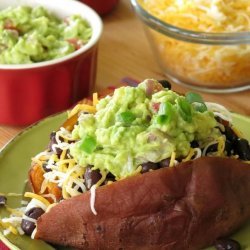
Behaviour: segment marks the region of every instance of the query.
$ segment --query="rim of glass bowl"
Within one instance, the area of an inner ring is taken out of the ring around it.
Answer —
[[[84,3],[73,0],[63,0],[66,2],[74,4],[77,7],[81,8],[85,10],[85,12],[88,12],[88,17],[85,17],[87,21],[88,21],[92,28],[93,33],[89,41],[83,46],[79,49],[65,56],[54,59],[41,62],[24,64],[0,64],[0,70],[27,70],[35,68],[41,68],[50,66],[58,64],[67,61],[76,57],[82,54],[90,49],[95,46],[98,42],[102,34],[103,28],[103,23],[100,17],[95,10],[94,10],[85,4]]]
[[[198,32],[181,28],[175,26],[160,20],[149,13],[138,3],[138,0],[131,0],[132,5],[140,19],[150,27],[159,32],[172,38],[188,42],[200,44],[213,45],[231,45],[246,44],[250,44],[250,32],[246,31],[246,32],[229,33],[231,32],[220,33],[216,33],[210,32],[211,33],[202,32]]]

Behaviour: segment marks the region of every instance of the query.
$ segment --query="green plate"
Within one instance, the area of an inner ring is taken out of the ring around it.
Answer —
[[[41,151],[47,146],[49,139],[49,135],[53,130],[57,130],[66,118],[66,113],[62,113],[49,117],[33,125],[22,132],[18,135],[4,147],[0,153],[0,193],[22,193],[25,188],[25,182],[30,165],[32,157]],[[35,250],[51,250],[55,248],[42,241],[32,240],[26,236],[15,236],[11,234],[6,239],[0,232],[0,239],[8,246],[12,249]],[[250,124],[250,118],[237,114],[233,114],[233,123],[243,134],[250,142],[250,132],[249,128]],[[250,249],[250,221],[232,236],[241,243],[243,249]],[[14,198],[8,198],[8,204],[13,207],[20,207],[20,197]],[[0,216],[5,214],[4,209],[0,209]]]

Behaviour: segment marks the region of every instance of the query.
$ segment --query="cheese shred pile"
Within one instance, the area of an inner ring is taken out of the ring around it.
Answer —
[[[183,81],[204,86],[221,87],[228,87],[237,86],[247,83],[250,77],[250,45],[216,45],[196,44],[182,41],[170,38],[155,31],[149,30],[156,45],[156,50],[157,54],[162,61],[165,68],[174,75],[181,78]],[[221,33],[226,32],[230,33],[235,32],[244,32],[250,30],[250,14],[249,1],[242,0],[166,0],[138,0],[144,9],[154,16],[167,23],[187,30],[203,32]]]

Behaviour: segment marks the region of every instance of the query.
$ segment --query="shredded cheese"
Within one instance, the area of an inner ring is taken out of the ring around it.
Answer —
[[[243,136],[242,132],[238,130],[238,129],[233,126],[232,128],[236,135],[240,138],[244,137]]]
[[[96,106],[98,103],[99,102],[98,97],[98,93],[94,93],[93,96],[93,106]]]
[[[96,214],[97,216],[97,211],[95,209],[95,196],[96,188],[99,186],[105,181],[107,173],[106,173],[102,171],[101,173],[102,177],[97,183],[90,188],[90,206],[91,210],[95,216]]]
[[[12,197],[19,197],[23,195],[20,193],[9,193],[5,194],[1,193],[1,195],[5,196],[9,197],[7,196]]]
[[[195,156],[192,158],[193,160],[201,157],[202,156],[202,152],[200,148],[194,148],[194,150]]]
[[[0,224],[4,229],[5,227],[4,233],[3,231],[4,235],[9,235],[7,234],[12,233],[16,235],[18,234],[18,233],[17,229],[11,225],[9,221],[7,222],[3,222],[4,219],[2,219],[2,222],[0,219]]]
[[[176,166],[175,165],[175,163],[176,153],[173,151],[171,155],[169,166],[170,167]]]
[[[44,194],[40,196],[47,198],[51,198],[55,204],[57,202],[56,198],[54,194]]]
[[[96,185],[93,185],[90,189],[90,206],[91,210],[94,215],[97,215],[97,211],[95,209],[95,205],[94,207],[95,201],[95,196],[96,192],[95,194],[96,189]]]
[[[35,228],[32,233],[31,235],[31,239],[35,239],[35,235],[37,231],[37,228]]]
[[[191,160],[194,155],[195,151],[193,148],[190,148],[188,155],[186,156],[187,157],[182,160],[183,162]]]
[[[85,111],[91,113],[96,113],[96,108],[93,106],[85,104],[77,104],[70,112],[68,116],[69,118],[78,113],[81,111]]]
[[[23,214],[23,212],[19,210],[11,208],[7,206],[6,205],[6,210],[12,214],[18,216],[22,216]]]
[[[29,198],[33,198],[40,201],[41,202],[47,207],[51,204],[50,203],[48,200],[41,196],[31,192],[26,192],[24,195],[24,197]]]
[[[224,155],[225,145],[225,138],[223,138],[222,136],[218,138],[218,147],[217,156],[223,156]]]
[[[23,215],[23,219],[24,219],[28,221],[32,222],[36,224],[37,220],[27,216],[25,214]],[[21,220],[22,220],[22,219],[21,218]]]
[[[150,29],[149,32],[152,36],[156,44],[156,50],[157,54],[162,60],[162,65],[175,75],[180,76],[187,81],[203,86],[224,87],[240,86],[248,82],[250,75],[250,45],[231,45],[215,46],[183,42],[179,40],[170,38]],[[250,30],[250,13],[249,2],[245,0],[230,1],[224,0],[164,0],[138,0],[142,7],[154,16],[165,22],[178,27],[193,31],[218,33],[219,32],[242,32]]]
[[[223,106],[219,104],[211,102],[205,102],[206,106],[207,106],[208,110],[213,112],[215,116],[217,116],[221,118],[226,121],[230,122],[231,124],[232,120],[232,116],[230,112]]]

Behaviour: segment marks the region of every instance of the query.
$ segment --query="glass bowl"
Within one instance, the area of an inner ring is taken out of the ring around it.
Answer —
[[[250,32],[214,33],[198,32],[176,27],[161,20],[152,15],[141,6],[138,0],[131,0],[132,5],[137,15],[144,24],[145,31],[157,61],[167,78],[173,82],[199,91],[215,93],[227,93],[241,91],[250,89]]]

